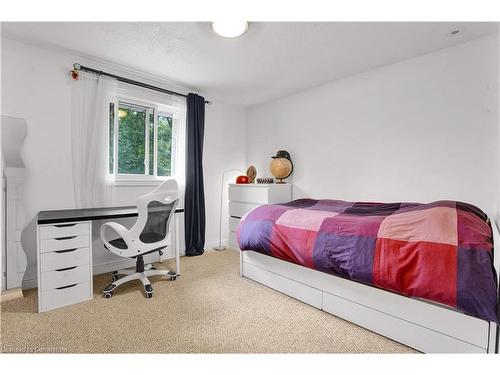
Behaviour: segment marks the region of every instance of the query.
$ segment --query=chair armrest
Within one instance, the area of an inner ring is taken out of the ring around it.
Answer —
[[[117,255],[124,256],[123,252],[124,253],[128,253],[132,247],[133,242],[128,229],[122,225],[118,223],[114,222],[106,222],[101,226],[100,230],[100,234],[101,238],[105,245],[109,250]],[[127,249],[119,249],[112,245],[106,240],[105,235],[105,230],[106,226],[110,228],[120,236],[125,242],[127,246]]]

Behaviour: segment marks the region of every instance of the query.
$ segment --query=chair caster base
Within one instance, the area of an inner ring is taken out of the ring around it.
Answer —
[[[144,284],[144,288],[146,293],[146,298],[152,298],[153,294],[153,289],[151,284],[146,284],[145,286]]]
[[[118,271],[113,271],[111,274],[112,281],[114,282],[118,280],[119,278],[119,276]]]

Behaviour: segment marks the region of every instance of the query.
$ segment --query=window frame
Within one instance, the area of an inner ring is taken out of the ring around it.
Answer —
[[[174,165],[175,165],[177,155],[174,153],[177,149],[176,140],[177,126],[176,119],[179,115],[179,110],[172,106],[125,95],[118,95],[110,103],[114,104],[113,143],[113,173],[109,173],[109,147],[107,155],[108,176],[114,186],[156,186],[169,179],[176,178]],[[149,160],[151,148],[149,136],[149,127],[145,125],[145,153],[144,168],[145,174],[130,174],[118,173],[119,160],[118,155],[119,119],[118,111],[120,103],[128,104],[146,108],[146,125],[149,125],[148,116],[153,109],[153,175],[149,175]],[[166,112],[172,114],[172,127],[171,168],[170,176],[158,176],[158,114]],[[108,127],[107,136],[107,145],[110,146],[110,133]]]

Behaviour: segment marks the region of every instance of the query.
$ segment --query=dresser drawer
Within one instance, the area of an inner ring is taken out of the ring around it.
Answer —
[[[41,239],[40,242],[41,245],[40,248],[41,253],[47,252],[51,252],[61,250],[65,250],[77,248],[89,247],[89,235],[82,236],[71,236],[54,238],[46,239]]]
[[[90,264],[90,250],[87,246],[86,248],[82,248],[67,250],[62,250],[55,252],[47,252],[41,254],[41,263],[40,267],[42,272],[52,271],[54,270],[76,266],[85,265]]]
[[[237,240],[237,236],[236,232],[231,231],[229,234],[229,244],[228,244],[230,248],[235,249],[239,249],[239,246]]]
[[[68,224],[57,224],[44,226],[40,226],[40,238],[45,239],[65,237],[73,236],[86,235],[90,235],[90,228],[89,223],[72,223]]]
[[[240,219],[235,217],[229,217],[229,231],[236,232],[238,226],[240,222]]]
[[[73,304],[87,300],[92,298],[91,282],[84,282],[57,289],[51,289],[42,292],[41,297],[40,312],[51,310],[56,308]]]
[[[50,289],[58,288],[74,284],[85,282],[90,282],[91,272],[91,268],[89,264],[81,266],[77,266],[73,268],[43,272],[41,276],[41,287],[42,291]]]
[[[248,212],[252,210],[257,207],[261,206],[261,204],[246,203],[230,201],[229,204],[229,215],[235,217],[240,218]]]
[[[256,203],[265,204],[269,202],[269,189],[265,186],[251,186],[242,184],[241,186],[235,185],[230,185],[228,197],[230,201],[234,201],[252,203]]]

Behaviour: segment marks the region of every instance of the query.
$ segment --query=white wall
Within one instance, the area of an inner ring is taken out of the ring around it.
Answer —
[[[248,163],[256,165],[260,176],[269,175],[268,168],[270,157],[279,149],[287,149],[291,154],[296,169],[293,176],[294,197],[326,198],[363,201],[428,201],[448,199],[470,202],[491,213],[496,213],[498,182],[498,37],[493,35],[453,47],[346,78],[263,105],[250,109],[247,132]]]
[[[133,75],[130,71],[124,71],[119,68],[44,46],[38,46],[3,38],[1,54],[2,64],[2,114],[24,118],[29,126],[23,154],[27,176],[25,195],[27,217],[33,218],[38,211],[70,208],[74,207],[70,141],[70,123],[71,91],[68,73],[73,63],[78,62],[104,69],[111,69],[120,74],[175,90],[180,89],[149,77]],[[206,199],[207,203],[207,247],[213,245],[218,239],[218,222],[219,178],[222,170],[233,167],[244,168],[246,163],[246,149],[233,141],[243,139],[245,132],[245,112],[243,108],[219,102],[210,97],[210,93],[206,93],[207,98],[214,102],[211,106],[207,106],[204,155]],[[152,189],[151,187],[115,187],[113,198],[113,205],[134,205],[137,197]],[[228,233],[225,225],[223,236],[227,241]]]
[[[245,171],[247,167],[246,162],[246,144],[245,135],[246,113],[245,108],[214,101],[212,105],[206,106],[206,117],[204,151],[204,168],[205,200],[207,216],[206,237],[206,249],[218,245],[221,180],[223,172],[230,169],[239,169]],[[225,244],[228,240],[228,229],[227,184],[225,184],[223,194],[222,227],[222,239]],[[233,172],[226,174],[225,183],[234,181],[235,176],[242,173]]]

